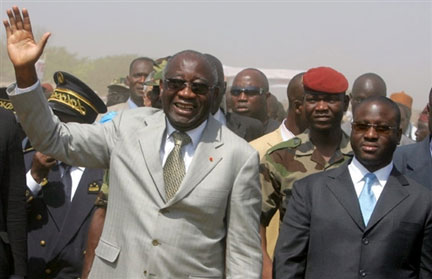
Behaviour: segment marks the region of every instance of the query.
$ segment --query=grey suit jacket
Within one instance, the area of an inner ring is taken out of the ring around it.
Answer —
[[[26,132],[36,149],[69,164],[95,168],[110,168],[110,187],[109,204],[103,232],[98,247],[90,278],[261,278],[261,254],[259,232],[259,216],[261,200],[258,172],[258,154],[242,139],[238,137],[210,116],[191,163],[178,192],[169,202],[165,200],[162,166],[159,152],[166,125],[164,112],[158,110],[142,108],[121,112],[110,123],[91,125],[71,123],[67,124],[61,123],[52,114],[41,91],[39,87],[34,92],[10,97]]]
[[[288,203],[276,248],[275,261],[276,279],[284,278],[331,279],[353,279],[358,278],[389,279],[402,278],[407,279],[432,278],[432,195],[430,191],[416,182],[405,177],[394,167],[374,210],[368,225],[364,225],[358,200],[347,166],[343,165],[338,168],[309,176],[295,183],[292,197]]]
[[[432,190],[432,158],[430,150],[430,136],[425,138],[422,142],[417,143],[403,146],[397,148],[394,155],[394,163],[397,167],[402,173],[428,188]]]

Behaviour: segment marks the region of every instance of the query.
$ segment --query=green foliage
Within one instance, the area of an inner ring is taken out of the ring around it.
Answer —
[[[44,52],[42,58],[45,62],[45,72],[42,82],[47,82],[54,85],[53,76],[54,72],[59,71],[64,71],[76,76],[88,85],[101,96],[106,96],[107,92],[107,87],[114,79],[128,76],[129,64],[138,55],[123,55],[109,56],[93,59],[87,57],[81,58],[76,53],[71,53],[64,47],[47,47]],[[0,85],[5,86],[15,81],[14,71],[11,63],[9,60],[5,43],[2,39],[0,42]]]

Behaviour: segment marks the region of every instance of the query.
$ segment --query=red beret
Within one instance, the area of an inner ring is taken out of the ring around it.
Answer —
[[[303,84],[305,88],[314,91],[336,94],[339,93],[344,93],[348,88],[348,82],[344,75],[329,67],[316,67],[308,70],[303,76]]]

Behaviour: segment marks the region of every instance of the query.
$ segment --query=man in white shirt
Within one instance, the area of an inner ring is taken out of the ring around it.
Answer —
[[[401,174],[393,165],[392,156],[401,137],[400,120],[400,113],[396,104],[388,98],[380,96],[366,99],[356,109],[352,126],[351,143],[355,156],[351,162],[336,169],[308,176],[294,184],[293,194],[287,207],[276,249],[275,260],[275,278],[345,279],[362,277],[369,278],[432,278],[432,195],[428,189]]]

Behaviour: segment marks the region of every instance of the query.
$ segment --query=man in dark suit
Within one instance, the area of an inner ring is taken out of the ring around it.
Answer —
[[[224,75],[223,66],[220,60],[214,56],[209,54],[204,54],[216,71],[218,78],[216,87],[218,91],[218,93],[212,104],[211,110],[211,114],[220,122],[228,127],[232,131],[237,135],[242,138],[249,142],[263,135],[264,133],[264,127],[261,121],[254,118],[242,115],[232,112],[224,112],[220,106],[226,91],[226,83],[224,80]]]
[[[103,169],[91,169],[74,166],[69,166],[49,156],[33,150],[25,154],[25,159],[27,170],[27,194],[29,206],[28,225],[28,265],[29,273],[28,278],[75,278],[80,277],[87,239],[87,233],[91,216],[94,210],[94,202],[100,187],[103,174]],[[57,87],[48,100],[50,106],[57,117],[63,122],[93,123],[99,113],[106,112],[106,108],[101,99],[85,84],[70,74],[58,71],[54,76]]]
[[[351,142],[355,156],[351,162],[338,168],[309,176],[295,183],[291,200],[288,204],[276,250],[275,263],[276,278],[346,279],[363,277],[376,279],[391,278],[432,278],[432,194],[426,188],[401,174],[393,165],[392,156],[401,136],[399,109],[395,103],[384,97],[372,97],[361,103],[354,113],[354,121],[352,125]]]
[[[394,163],[401,172],[419,183],[432,190],[432,143],[431,139],[432,131],[432,88],[429,95],[428,111],[429,113],[429,127],[430,135],[420,142],[414,144],[402,146],[397,149],[394,156]]]
[[[23,278],[26,274],[26,257],[27,253],[26,244],[26,215],[25,192],[25,179],[24,164],[18,125],[12,112],[0,107],[0,129],[1,133],[0,140],[0,279],[11,278]]]
[[[230,104],[233,111],[238,114],[260,120],[264,128],[263,134],[269,133],[277,129],[280,124],[277,120],[270,118],[267,112],[267,99],[272,95],[269,91],[269,83],[267,78],[264,73],[257,69],[252,68],[248,68],[239,72],[234,78],[230,93]]]

